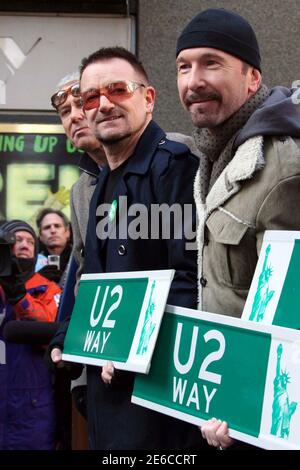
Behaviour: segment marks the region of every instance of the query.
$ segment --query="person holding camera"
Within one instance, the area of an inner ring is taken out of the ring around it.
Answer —
[[[15,220],[2,224],[0,228],[3,234],[15,235],[9,245],[2,244],[0,249],[10,253],[10,265],[0,270],[0,450],[50,450],[56,447],[56,418],[53,387],[50,373],[44,364],[44,345],[40,344],[38,337],[30,342],[24,335],[24,341],[18,337],[18,344],[6,340],[5,333],[5,326],[12,320],[16,320],[16,324],[20,326],[20,322],[32,323],[32,337],[35,322],[55,322],[61,290],[57,285],[34,271],[38,250],[38,240],[32,227],[22,220]]]

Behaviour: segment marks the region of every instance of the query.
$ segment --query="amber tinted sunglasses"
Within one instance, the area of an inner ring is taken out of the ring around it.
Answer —
[[[108,100],[114,103],[117,103],[132,96],[136,89],[146,86],[144,84],[132,81],[118,81],[116,82],[110,83],[103,87],[99,89],[91,89],[81,94],[83,105],[83,110],[90,110],[99,107],[100,99],[101,95],[105,96]]]

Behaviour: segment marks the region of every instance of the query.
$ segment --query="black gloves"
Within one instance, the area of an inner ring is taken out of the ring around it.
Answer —
[[[56,265],[45,265],[43,268],[38,271],[39,274],[44,277],[58,284],[60,280],[62,274],[61,270],[58,269]]]
[[[17,283],[13,286],[11,282],[7,284],[3,283],[3,279],[0,280],[0,285],[1,285],[5,293],[7,301],[9,304],[14,305],[18,303],[26,294],[26,290],[24,284],[25,283]]]
[[[20,271],[18,263],[16,259],[12,259],[12,274],[4,277],[0,277],[0,283],[5,293],[8,304],[14,305],[20,301],[26,294],[26,289],[24,283],[24,274]]]

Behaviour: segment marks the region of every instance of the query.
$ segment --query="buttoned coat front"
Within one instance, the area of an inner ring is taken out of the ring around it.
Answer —
[[[168,303],[196,308],[197,300],[197,267],[195,245],[193,250],[188,250],[186,245],[189,241],[185,235],[174,229],[175,223],[167,221],[171,229],[171,237],[135,238],[126,234],[134,218],[130,213],[134,204],[141,204],[147,211],[148,215],[154,205],[165,204],[169,207],[176,204],[183,209],[186,203],[186,234],[191,228],[192,221],[195,221],[195,207],[193,197],[193,182],[198,166],[198,158],[192,155],[185,145],[170,141],[166,138],[165,133],[152,121],[142,136],[121,177],[114,188],[113,198],[118,202],[117,212],[121,215],[108,225],[109,238],[99,240],[99,222],[95,213],[99,214],[105,186],[108,176],[108,169],[102,172],[91,202],[90,215],[85,246],[85,272],[118,272],[142,270],[172,269],[176,270],[169,295]],[[197,427],[131,403],[131,398],[135,374],[117,370],[110,388],[101,381],[99,367],[87,366],[89,440],[91,448],[112,450],[121,449],[191,449],[200,447],[201,435]],[[125,235],[115,238],[113,232],[123,227]],[[105,257],[101,256],[101,251],[105,251]],[[120,201],[120,196],[126,198]]]

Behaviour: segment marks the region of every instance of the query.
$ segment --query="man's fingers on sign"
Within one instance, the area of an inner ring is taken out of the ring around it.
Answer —
[[[234,439],[232,439],[229,435],[229,431],[227,422],[223,421],[220,426],[217,430],[216,433],[217,441],[219,442],[219,446],[220,450],[224,450],[229,447],[234,443]]]
[[[58,348],[54,348],[51,352],[51,359],[55,364],[57,368],[62,368],[65,366],[65,362],[62,359],[62,351]]]
[[[221,424],[216,418],[209,419],[206,423],[201,426],[200,430],[203,438],[207,440],[208,444],[217,447],[218,445],[216,441],[216,432],[218,428],[219,428]]]
[[[54,363],[57,363],[62,360],[62,353],[60,349],[58,348],[54,348],[51,352],[51,358]]]
[[[217,420],[215,417],[209,420],[200,428],[203,438],[207,440],[208,444],[217,447],[221,450],[228,448],[233,443],[233,439],[229,437],[229,431],[227,423],[225,421]]]
[[[112,362],[108,360],[107,364],[102,367],[102,370],[101,377],[104,383],[109,385],[111,382],[114,375],[114,367]]]

